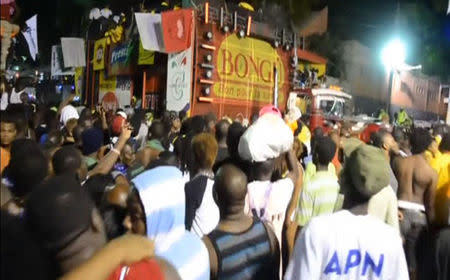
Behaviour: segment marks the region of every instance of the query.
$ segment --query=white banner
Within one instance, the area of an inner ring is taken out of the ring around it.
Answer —
[[[37,28],[37,15],[35,15],[26,21],[27,29],[24,31],[22,33],[26,40],[29,48],[30,54],[32,59],[35,60],[38,53],[38,49]]]
[[[190,102],[192,82],[191,83],[192,71],[192,46],[186,50],[179,53],[173,54],[168,54],[168,62],[167,85],[167,110],[172,111],[180,111],[186,107]]]
[[[61,43],[65,67],[83,67],[86,65],[85,46],[83,38],[61,38]]]
[[[140,37],[142,42],[143,48],[147,50],[152,51],[164,52],[164,44],[162,31],[161,20],[161,14],[139,13],[135,13],[136,21]]]
[[[64,65],[62,55],[62,50],[61,45],[54,45],[52,46],[51,65],[51,75],[52,77],[56,76],[67,75],[74,75],[75,73],[74,69],[66,69],[66,71],[64,71]]]
[[[125,106],[130,105],[131,99],[131,80],[129,76],[117,76],[116,87],[116,97],[117,97],[120,108],[125,108]]]

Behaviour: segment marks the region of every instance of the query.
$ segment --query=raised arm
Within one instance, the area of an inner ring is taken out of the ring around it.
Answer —
[[[90,259],[75,269],[63,276],[60,280],[70,280],[89,279],[106,280],[116,268],[123,264],[128,265],[153,256],[154,254],[154,245],[152,241],[143,236],[133,235],[125,235],[125,236],[110,242],[102,249]]]
[[[101,120],[102,122],[102,129],[105,130],[103,131],[108,130],[108,125],[106,117],[106,112],[104,108],[102,106],[100,109]]]
[[[128,140],[131,136],[132,131],[132,127],[126,124],[122,129],[122,131],[118,141],[114,147],[106,156],[101,159],[93,170],[88,173],[88,176],[92,176],[98,174],[106,174],[110,172],[120,155],[120,153]]]
[[[299,201],[302,187],[303,185],[303,170],[298,162],[299,168],[299,176],[294,186],[294,189],[291,200],[289,203],[286,213],[284,227],[285,225],[285,236],[287,244],[287,248],[283,249],[283,250],[287,249],[288,256],[290,256],[293,251],[298,225],[295,220],[295,212],[298,206]],[[293,217],[293,219],[290,218]]]
[[[295,186],[297,182],[299,175],[299,170],[298,161],[293,150],[292,149],[288,151],[286,155],[286,161],[289,173],[288,172],[287,178],[290,178]]]

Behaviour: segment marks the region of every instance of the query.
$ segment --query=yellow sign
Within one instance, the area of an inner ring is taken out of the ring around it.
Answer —
[[[326,64],[315,64],[305,63],[301,63],[298,65],[298,69],[303,72],[305,69],[305,68],[309,70],[309,71],[313,69],[317,69],[318,71],[318,72],[317,76],[319,77],[325,75],[326,71]]]
[[[139,52],[138,61],[138,65],[152,65],[154,64],[155,56],[155,52],[153,51],[149,51],[144,49],[141,41],[140,40],[139,47]]]
[[[76,95],[81,97],[82,93],[83,75],[83,67],[78,67],[76,68],[75,69],[75,75],[74,79],[75,85],[75,93]]]
[[[99,98],[101,101],[102,96],[107,93],[110,92],[114,93],[116,92],[116,88],[117,82],[116,76],[106,77],[105,76],[104,71],[101,71],[99,77]]]
[[[106,43],[106,39],[104,38],[99,40],[95,42],[93,58],[93,68],[95,71],[99,70],[103,70],[105,67],[105,61]]]
[[[285,73],[284,64],[276,51],[269,43],[249,37],[240,39],[234,34],[229,36],[222,42],[218,51],[216,67],[219,78],[218,82],[214,84],[214,92],[217,97],[221,97],[262,102],[267,103],[272,103],[274,92],[274,67],[278,72],[278,88],[280,93],[284,85]],[[279,102],[283,102],[283,94],[279,94]]]

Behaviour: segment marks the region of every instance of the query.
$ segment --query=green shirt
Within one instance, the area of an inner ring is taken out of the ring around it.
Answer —
[[[85,162],[89,171],[93,169],[97,164],[97,160],[91,157],[85,156],[84,159]]]
[[[337,176],[331,172],[327,171],[318,171],[309,178],[307,182],[305,182],[300,198],[298,207],[296,220],[299,226],[305,226],[312,218],[320,215],[333,213],[334,211],[340,188],[338,182]]]

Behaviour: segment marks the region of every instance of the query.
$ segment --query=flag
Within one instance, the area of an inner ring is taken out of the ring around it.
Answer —
[[[27,42],[30,53],[32,59],[35,60],[38,53],[38,49],[37,28],[37,15],[35,15],[26,21],[27,29],[24,31],[22,33],[25,38]]]
[[[51,65],[51,75],[52,77],[68,75],[74,75],[75,73],[73,68],[65,68],[63,58],[61,45],[54,45],[52,46]]]
[[[104,38],[101,39],[96,41],[95,44],[94,49],[93,68],[95,71],[99,70],[103,70],[105,67],[105,59],[106,43],[106,39]]]
[[[56,45],[55,45],[53,46],[52,46],[51,65],[51,74],[52,78],[54,76],[60,75],[62,72],[63,67],[60,54],[61,49],[60,46]]]
[[[83,67],[86,65],[85,48],[84,40],[80,38],[61,38],[61,43],[63,55],[64,63],[64,67]]]
[[[164,44],[162,31],[161,26],[161,14],[139,13],[135,13],[136,21],[143,48],[147,50],[152,51],[164,52]]]
[[[164,12],[161,15],[164,43],[165,49],[167,53],[171,53],[178,52],[188,49],[190,45],[191,41],[192,30],[193,24],[193,9],[179,9],[181,10],[176,10]]]
[[[450,14],[450,0],[449,0],[447,12],[447,16],[448,15]]]
[[[139,46],[139,52],[138,61],[138,65],[152,65],[154,64],[155,56],[155,52],[146,50],[143,48],[142,41],[140,41]]]

